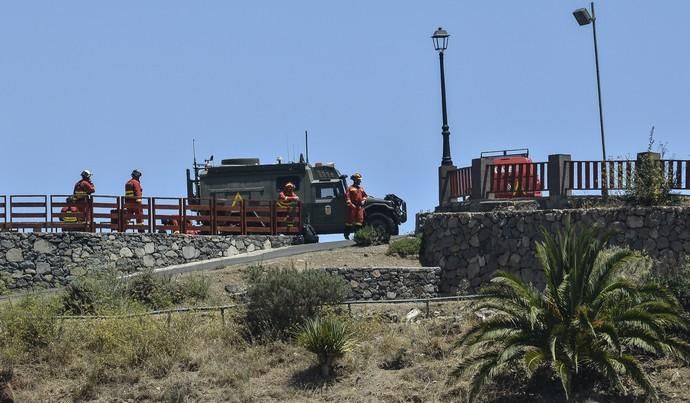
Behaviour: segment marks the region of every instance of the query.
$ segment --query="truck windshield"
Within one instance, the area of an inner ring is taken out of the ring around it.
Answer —
[[[341,196],[340,187],[336,184],[326,185],[326,186],[322,185],[317,187],[317,198],[324,199],[337,198]]]

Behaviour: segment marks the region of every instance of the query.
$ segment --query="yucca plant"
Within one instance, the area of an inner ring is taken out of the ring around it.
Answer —
[[[465,352],[465,357],[453,372],[453,376],[469,376],[468,400],[473,401],[483,386],[495,377],[523,364],[529,374],[550,372],[560,379],[566,399],[572,401],[576,393],[592,387],[592,380],[611,386],[618,391],[625,391],[622,381],[626,378],[639,385],[651,400],[657,399],[656,389],[638,360],[639,354],[666,355],[685,361],[690,357],[690,344],[678,335],[688,331],[688,323],[682,318],[680,306],[670,293],[653,284],[640,284],[625,275],[625,269],[636,262],[633,253],[627,249],[606,255],[602,253],[611,234],[599,228],[567,225],[553,235],[543,231],[544,241],[536,244],[536,252],[547,284],[542,292],[513,274],[499,272],[492,280],[492,284],[482,291],[483,296],[476,308],[493,310],[497,314],[473,326],[458,342]]]
[[[309,351],[316,354],[321,373],[324,378],[329,377],[332,372],[333,366],[336,360],[352,350],[355,345],[355,339],[354,335],[348,328],[347,324],[341,320],[335,317],[329,317],[323,318],[317,317],[313,319],[307,319],[304,324],[298,327],[297,334],[297,342]]]

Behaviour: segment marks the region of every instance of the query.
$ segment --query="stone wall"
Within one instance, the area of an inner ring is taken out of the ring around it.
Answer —
[[[441,273],[440,267],[413,267],[405,268],[400,267],[396,268],[335,268],[323,269],[344,278],[351,288],[347,300],[371,300],[417,298],[429,298],[438,296]]]
[[[240,254],[265,249],[287,246],[293,243],[294,238],[285,236],[197,236],[154,234],[100,234],[69,232],[61,233],[30,233],[0,232],[0,278],[6,288],[12,289],[38,287],[49,288],[67,284],[76,276],[82,275],[88,270],[114,269],[126,273],[184,263]]]
[[[615,231],[610,244],[643,251],[653,258],[658,269],[680,265],[690,252],[690,207],[663,207],[637,208],[623,207],[619,208],[518,211],[498,211],[479,213],[435,213],[427,215],[423,228],[423,240],[420,260],[424,266],[439,266],[441,270],[441,292],[454,294],[465,289],[474,289],[488,282],[496,270],[503,270],[518,274],[524,279],[541,287],[543,280],[535,254],[535,241],[543,239],[541,229],[552,232],[563,226],[565,220],[598,226]]]

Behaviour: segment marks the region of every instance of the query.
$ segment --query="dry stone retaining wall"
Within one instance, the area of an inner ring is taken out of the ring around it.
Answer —
[[[520,211],[500,211],[477,213],[429,213],[424,221],[421,263],[426,266],[439,266],[441,270],[441,292],[452,294],[477,287],[488,282],[496,270],[502,270],[518,274],[524,279],[539,286],[544,284],[535,253],[535,241],[543,239],[541,229],[552,232],[562,227],[566,220],[587,225],[594,225],[615,231],[610,244],[643,251],[654,259],[656,267],[661,270],[683,264],[690,251],[690,207],[663,207],[635,208],[614,208]]]
[[[0,278],[5,288],[16,289],[38,287],[49,288],[67,284],[75,277],[83,274],[88,270],[114,269],[126,273],[184,263],[240,254],[254,251],[291,245],[295,237],[281,236],[197,236],[154,234],[100,234],[69,232],[61,233],[30,233],[0,232]]]
[[[350,286],[350,292],[346,299],[355,300],[387,300],[413,298],[429,298],[438,296],[441,273],[440,267],[429,267],[367,268],[333,268],[323,269],[328,272],[342,277]]]

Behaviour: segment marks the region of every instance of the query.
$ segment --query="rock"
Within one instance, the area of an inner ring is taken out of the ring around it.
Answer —
[[[149,255],[145,255],[143,258],[143,263],[144,267],[151,267],[155,266],[155,259],[153,256]]]
[[[189,245],[183,247],[182,250],[183,255],[185,259],[189,260],[194,258],[198,256],[199,254],[197,250],[194,246]]]
[[[9,382],[3,382],[5,383],[0,383],[0,403],[15,403],[14,396],[11,386]]]
[[[23,253],[21,249],[17,248],[11,248],[6,252],[5,256],[8,262],[16,263],[21,262],[24,260]]]
[[[225,252],[225,256],[233,256],[239,254],[239,252],[236,247],[231,244],[232,245],[228,247]]]
[[[39,239],[34,242],[33,249],[35,252],[43,254],[51,254],[56,248],[54,245],[47,241],[42,239]]]
[[[414,322],[414,321],[421,313],[421,311],[417,308],[413,308],[406,314],[405,319],[405,320],[407,323]]]
[[[627,217],[626,223],[629,228],[642,228],[644,225],[644,218],[639,216],[631,216],[633,215]]]
[[[224,287],[224,289],[225,291],[230,294],[233,295],[239,294],[244,292],[244,289],[237,285],[233,284],[229,284]]]
[[[51,271],[51,265],[45,262],[37,262],[36,265],[36,269],[37,273],[42,275]]]
[[[127,247],[124,247],[120,249],[119,253],[120,257],[126,258],[133,257],[134,255],[131,249]]]
[[[154,253],[155,249],[155,247],[154,243],[150,242],[149,242],[144,245],[144,251],[146,254],[150,254]]]
[[[392,300],[396,298],[397,296],[398,295],[394,292],[390,291],[386,293],[386,298],[390,300]]]

